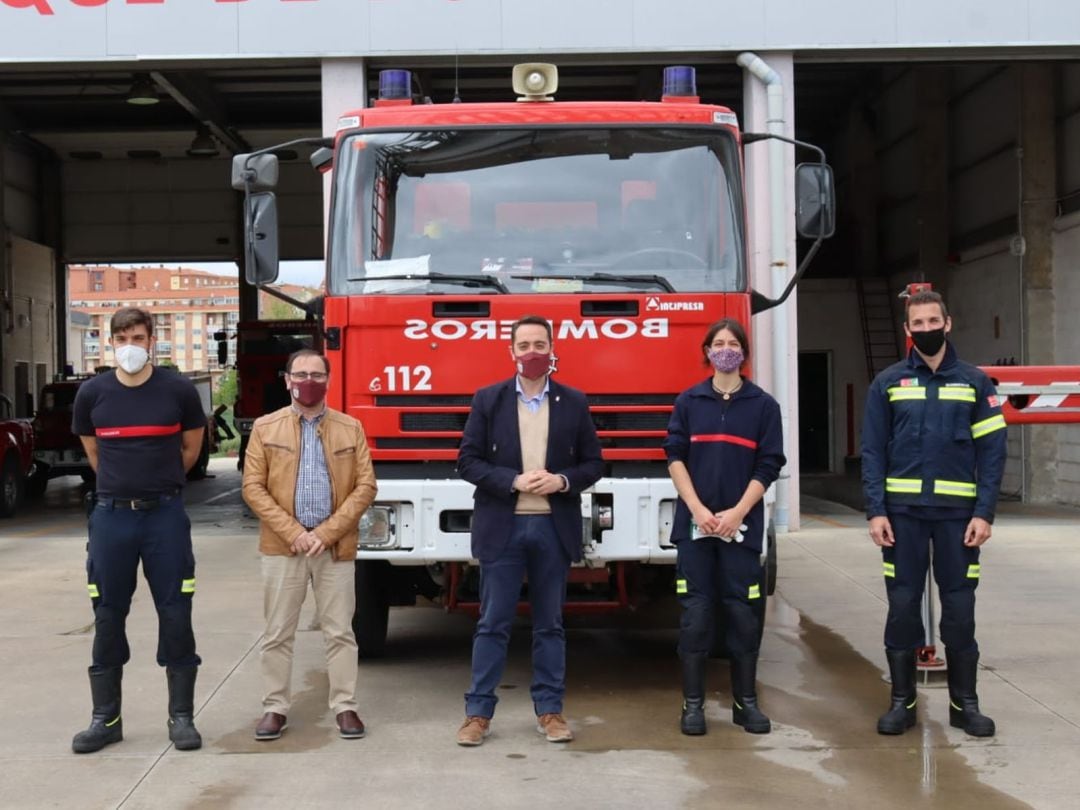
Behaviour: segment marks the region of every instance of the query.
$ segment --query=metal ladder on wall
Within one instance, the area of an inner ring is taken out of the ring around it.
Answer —
[[[900,359],[895,322],[887,278],[874,277],[872,278],[856,278],[857,284],[860,316],[863,334],[868,380],[872,381],[878,373]]]

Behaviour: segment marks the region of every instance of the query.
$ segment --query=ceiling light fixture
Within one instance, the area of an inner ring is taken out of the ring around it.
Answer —
[[[148,106],[160,103],[160,99],[155,85],[147,73],[136,73],[134,79],[132,86],[126,99],[127,103],[140,106]]]
[[[214,157],[220,154],[217,143],[206,125],[200,125],[197,130],[195,135],[187,152],[188,155],[194,157]]]

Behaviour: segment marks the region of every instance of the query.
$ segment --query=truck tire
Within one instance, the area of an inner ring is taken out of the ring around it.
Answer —
[[[0,471],[0,517],[10,517],[15,514],[22,499],[22,476],[20,472],[18,460],[13,453],[8,453],[4,459]]]
[[[387,636],[389,609],[389,594],[386,586],[388,574],[389,563],[382,560],[356,560],[354,581],[356,600],[356,605],[352,625],[357,644],[359,658],[376,658],[384,656]]]
[[[210,454],[209,436],[204,431],[202,447],[199,456],[194,465],[187,473],[187,480],[201,480],[205,478],[207,473]]]
[[[44,495],[49,481],[48,469],[41,465],[37,465],[32,475],[27,478],[25,482],[24,492],[28,498],[38,498]]]

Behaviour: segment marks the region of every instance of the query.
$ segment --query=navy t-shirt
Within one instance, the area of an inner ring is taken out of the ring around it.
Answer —
[[[198,392],[191,381],[174,371],[155,367],[147,381],[137,387],[127,387],[117,380],[115,370],[90,378],[79,386],[74,404],[72,430],[76,435],[96,437],[98,450],[97,493],[107,497],[151,497],[175,492],[184,486],[185,478],[182,457],[182,432],[208,425]]]

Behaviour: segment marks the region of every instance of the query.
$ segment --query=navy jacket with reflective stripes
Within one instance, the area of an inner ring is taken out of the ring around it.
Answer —
[[[947,344],[945,355],[936,373],[932,371],[913,348],[905,359],[882,371],[871,384],[867,398],[862,433],[862,475],[867,517],[884,516],[893,507],[943,507],[992,522],[1006,459],[1006,425],[992,381],[980,369],[959,360],[951,344]]]
[[[711,377],[680,394],[676,399],[664,445],[668,462],[681,461],[686,465],[696,493],[704,505],[715,513],[731,508],[740,500],[751,480],[758,479],[766,489],[776,480],[785,463],[780,410],[777,401],[748,379],[729,401],[720,401],[713,390]],[[764,527],[764,501],[758,501],[745,518],[744,545],[761,552]],[[676,505],[671,539],[675,544],[690,537],[691,518],[688,506],[679,498]]]

